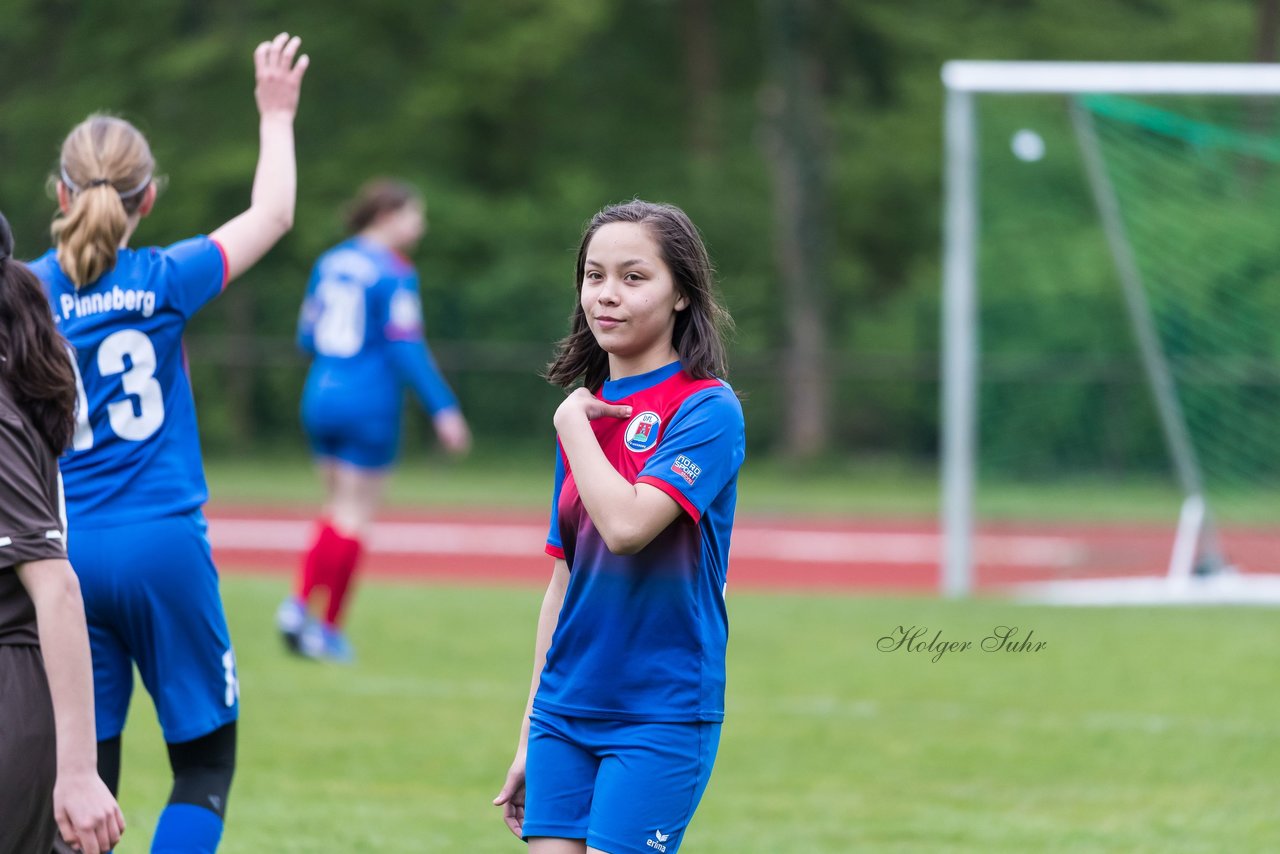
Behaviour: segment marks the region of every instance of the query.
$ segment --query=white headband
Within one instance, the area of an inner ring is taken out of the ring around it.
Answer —
[[[152,180],[152,176],[149,172],[143,181],[133,188],[125,192],[117,191],[120,198],[125,199],[135,196],[145,190]],[[61,180],[74,193],[82,193],[82,188],[73,181],[66,170],[65,164],[60,164]],[[88,183],[88,187],[104,185],[112,185],[112,181],[105,179],[96,179]]]

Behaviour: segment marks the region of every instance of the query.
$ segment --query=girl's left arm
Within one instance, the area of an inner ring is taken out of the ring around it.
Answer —
[[[442,446],[449,452],[456,455],[466,454],[471,444],[470,430],[456,397],[441,373],[428,347],[423,332],[422,314],[415,276],[401,281],[390,295],[384,332],[387,338],[389,359],[401,380],[411,387],[424,408],[431,414],[436,432]]]
[[[470,430],[455,396],[440,372],[424,341],[419,339],[408,341],[389,341],[388,352],[392,363],[401,379],[410,386],[423,406],[431,415],[438,439],[447,452],[457,455],[466,454],[471,444]]]
[[[625,418],[631,415],[631,407],[609,404],[596,398],[587,390],[579,388],[569,395],[557,410],[554,421],[585,509],[609,550],[615,554],[633,554],[640,551],[683,512],[679,504],[662,490],[644,483],[634,484],[622,476],[605,456],[589,422],[602,417]]]

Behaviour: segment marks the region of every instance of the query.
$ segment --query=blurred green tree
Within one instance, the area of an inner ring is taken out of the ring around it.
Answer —
[[[948,58],[1241,61],[1259,51],[1269,5],[1219,0],[692,0],[381,0],[355,5],[327,0],[132,1],[3,0],[0,57],[0,200],[28,257],[44,251],[53,204],[45,186],[64,133],[91,110],[106,109],[132,119],[148,133],[168,183],[156,211],[136,236],[141,243],[164,243],[215,227],[247,204],[256,146],[250,54],[256,42],[282,29],[301,34],[312,61],[299,118],[300,197],[295,232],[193,324],[189,341],[204,437],[211,450],[297,441],[296,406],[304,367],[291,342],[297,308],[312,259],[340,237],[340,207],[366,177],[392,173],[421,185],[428,199],[431,231],[419,252],[430,339],[481,437],[511,439],[511,412],[521,412],[538,442],[548,441],[557,393],[536,376],[573,307],[572,256],[583,222],[602,205],[639,195],[685,207],[706,235],[738,327],[731,379],[746,394],[752,449],[839,450],[929,458],[935,453],[941,91],[938,68]],[[807,70],[791,81],[810,99],[801,114],[764,112],[777,90],[780,50]],[[811,203],[786,211],[777,171],[788,163],[806,170]],[[805,14],[804,40],[785,44],[777,19]],[[788,306],[807,305],[813,315],[798,323]]]

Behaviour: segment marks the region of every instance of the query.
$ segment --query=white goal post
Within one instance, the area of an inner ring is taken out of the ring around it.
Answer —
[[[943,65],[941,75],[945,90],[945,191],[941,371],[941,594],[947,597],[963,597],[973,589],[978,387],[978,314],[977,249],[979,233],[978,134],[975,96],[983,94],[1092,94],[1280,96],[1280,65],[1246,64],[952,61]],[[1114,210],[1114,198],[1104,171],[1085,150],[1083,160],[1127,301],[1147,378],[1152,387],[1165,436],[1186,499],[1171,559],[1168,584],[1185,586],[1198,553],[1209,553],[1216,569],[1224,568],[1217,550],[1211,516],[1204,501],[1197,465],[1185,433],[1167,366],[1148,319],[1143,321],[1143,284],[1133,271],[1126,272],[1126,246]],[[1087,140],[1090,128],[1077,124],[1077,131]]]

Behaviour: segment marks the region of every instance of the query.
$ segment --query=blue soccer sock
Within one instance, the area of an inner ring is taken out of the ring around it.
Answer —
[[[151,854],[215,854],[223,829],[223,819],[211,810],[191,804],[181,803],[169,803],[163,811],[156,828],[152,843]]]

